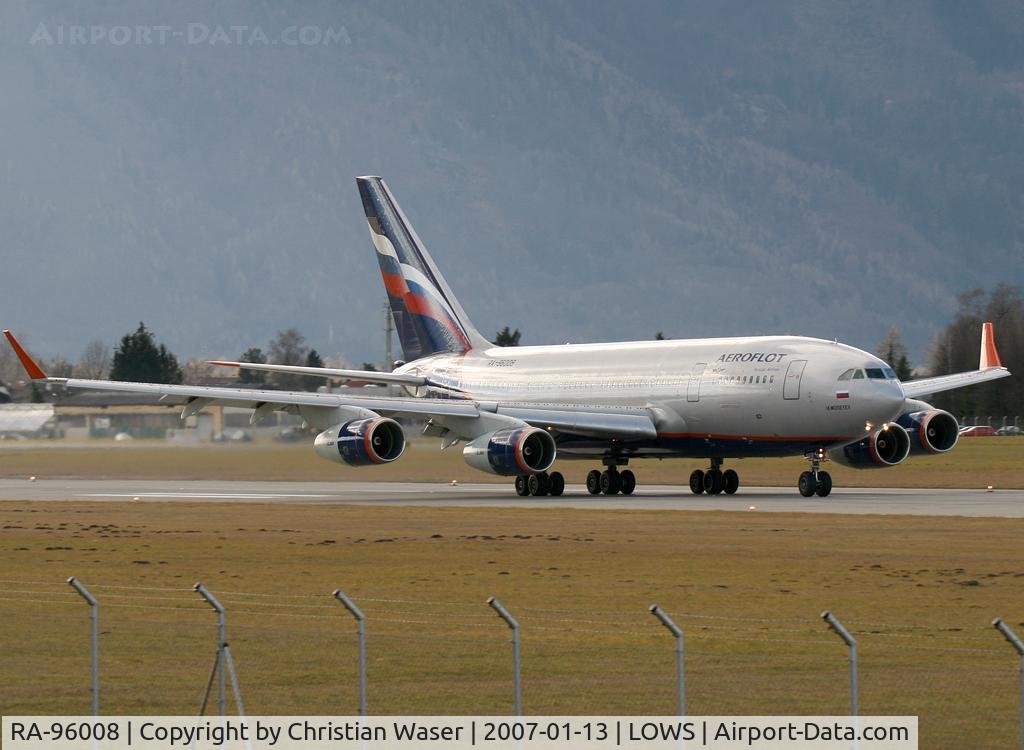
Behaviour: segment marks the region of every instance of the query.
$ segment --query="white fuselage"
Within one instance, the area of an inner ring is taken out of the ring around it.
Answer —
[[[757,337],[501,348],[497,347],[458,355],[440,354],[407,364],[399,370],[424,376],[436,387],[418,388],[416,395],[444,396],[455,392],[479,402],[510,404],[559,404],[652,410],[659,440],[636,453],[646,455],[774,455],[800,453],[856,440],[872,428],[897,417],[906,401],[899,381],[891,377],[838,380],[850,368],[876,372],[887,366],[871,354],[843,344],[800,336]]]

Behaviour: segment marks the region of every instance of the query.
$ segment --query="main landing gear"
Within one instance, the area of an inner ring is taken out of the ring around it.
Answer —
[[[515,488],[518,496],[561,496],[565,488],[565,481],[563,475],[558,471],[549,473],[545,472],[528,475],[518,475],[515,480]]]
[[[822,460],[826,460],[824,450],[819,450],[805,457],[811,461],[811,471],[805,471],[799,475],[798,486],[800,494],[805,497],[810,497],[816,494],[821,497],[826,497],[831,493],[833,485],[829,472],[820,470],[820,464]]]
[[[626,465],[626,459],[618,458],[609,458],[604,461],[607,468],[603,471],[594,469],[588,473],[586,481],[588,492],[593,495],[603,494],[608,495],[618,494],[631,495],[636,487],[636,476],[629,468],[622,471],[618,471],[618,465]]]
[[[710,495],[716,495],[722,493],[733,494],[739,489],[739,478],[737,473],[731,469],[721,471],[722,459],[711,459],[711,467],[706,471],[696,470],[691,473],[689,483],[691,491],[695,494],[706,493]]]

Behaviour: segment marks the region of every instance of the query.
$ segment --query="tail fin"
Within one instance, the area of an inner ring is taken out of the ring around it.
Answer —
[[[410,361],[441,352],[461,353],[474,348],[486,348],[491,346],[470,323],[466,314],[384,182],[379,176],[356,177],[364,209],[405,358]]]

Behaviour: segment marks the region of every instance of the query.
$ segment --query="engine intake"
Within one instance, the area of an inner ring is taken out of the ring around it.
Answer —
[[[329,428],[318,435],[314,442],[315,451],[321,457],[334,462],[354,466],[364,466],[389,463],[398,459],[403,453],[406,446],[406,439],[401,426],[393,419],[379,417],[349,421]]]
[[[907,430],[898,423],[892,422],[886,424],[859,440],[841,447],[832,453],[833,459],[842,464],[855,468],[884,468],[897,465],[907,458],[910,452],[911,440]]]
[[[503,476],[511,476],[542,473],[553,464],[556,454],[556,446],[553,438],[546,430],[530,427],[504,429],[477,438],[465,446],[463,452],[466,462],[474,468],[487,472]]]
[[[911,454],[940,454],[951,450],[958,443],[959,427],[957,420],[947,412],[936,408],[902,415],[896,422],[908,430],[911,440]]]

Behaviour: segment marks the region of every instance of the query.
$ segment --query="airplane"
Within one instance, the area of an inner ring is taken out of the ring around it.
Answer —
[[[741,482],[735,469],[722,469],[724,461],[752,457],[803,456],[810,464],[796,482],[801,496],[829,496],[833,486],[831,475],[820,467],[828,460],[860,469],[898,466],[911,454],[942,454],[955,448],[959,428],[954,416],[919,399],[926,395],[1010,376],[998,357],[992,323],[982,324],[979,370],[901,382],[888,364],[872,354],[835,341],[788,335],[498,348],[479,334],[382,178],[355,178],[405,359],[390,373],[216,360],[213,365],[400,386],[405,396],[374,396],[123,382],[47,377],[8,330],[4,332],[31,379],[72,388],[158,394],[164,403],[182,405],[182,420],[213,404],[251,408],[253,425],[276,410],[297,414],[321,433],[313,440],[316,453],[324,459],[351,466],[381,465],[400,459],[408,442],[396,416],[427,420],[424,434],[441,438],[444,449],[462,442],[465,462],[480,471],[513,478],[518,496],[560,496],[565,490],[564,476],[552,468],[556,459],[593,461],[603,468],[590,470],[585,486],[592,495],[633,494],[637,476],[626,467],[632,459],[676,457],[706,459],[708,467],[692,471],[688,483],[693,494],[735,494]]]

